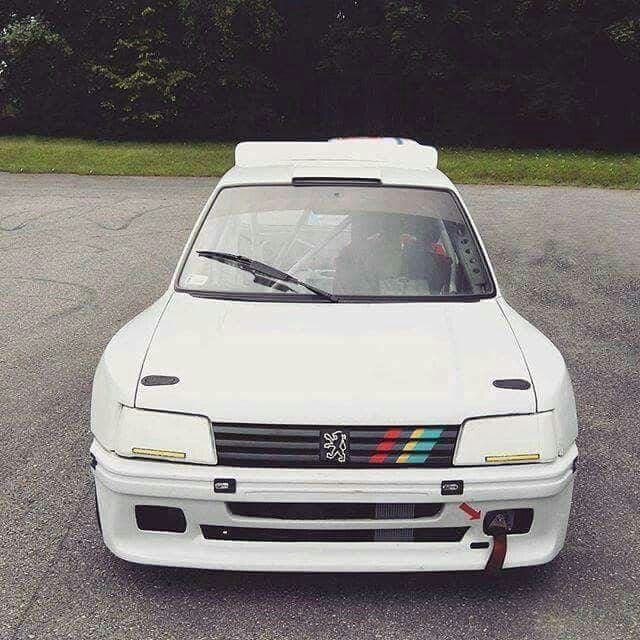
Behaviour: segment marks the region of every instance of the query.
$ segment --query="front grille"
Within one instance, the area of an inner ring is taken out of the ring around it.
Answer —
[[[253,542],[402,542],[459,542],[463,538],[469,527],[446,527],[391,529],[286,529],[264,528],[232,527],[209,525],[202,525],[201,530],[204,538],[211,540],[223,540]]]
[[[452,465],[453,454],[459,430],[457,426],[401,427],[341,427],[277,425],[231,424],[213,424],[219,464],[223,465],[253,467],[308,467],[325,466],[342,467],[387,466],[420,467],[448,467]],[[333,451],[331,442],[340,443],[347,444],[339,451]],[[328,453],[335,453],[330,459]]]
[[[433,517],[439,514],[443,505],[439,503],[424,503],[408,504],[386,503],[296,503],[242,502],[228,502],[227,507],[232,515],[253,518],[264,518],[290,520],[345,520],[360,519],[365,520],[408,519]]]

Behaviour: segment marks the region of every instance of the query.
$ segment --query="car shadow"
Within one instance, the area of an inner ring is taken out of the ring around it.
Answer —
[[[316,573],[294,572],[240,572],[156,567],[132,564],[113,558],[119,566],[117,572],[125,571],[127,581],[134,581],[143,592],[146,588],[170,587],[184,593],[215,593],[218,599],[267,594],[275,598],[296,596],[299,600],[322,594],[322,598],[340,600],[347,592],[351,598],[365,597],[369,600],[377,595],[380,600],[396,599],[406,597],[412,600],[421,594],[426,598],[447,594],[472,599],[486,599],[489,591],[492,598],[509,596],[517,592],[545,592],[557,579],[556,574],[562,574],[562,557],[545,566],[508,569],[492,574],[480,571],[403,573]]]

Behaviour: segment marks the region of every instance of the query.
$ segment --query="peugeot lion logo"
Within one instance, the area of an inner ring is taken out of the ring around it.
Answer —
[[[321,459],[325,461],[339,463],[341,464],[347,462],[349,452],[348,448],[349,438],[346,432],[338,430],[326,431],[322,433],[321,450]]]

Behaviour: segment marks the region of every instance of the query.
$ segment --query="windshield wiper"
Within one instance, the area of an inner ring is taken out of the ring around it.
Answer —
[[[319,296],[333,302],[339,302],[338,298],[330,293],[300,280],[289,274],[276,268],[266,264],[241,255],[232,254],[223,252],[202,250],[196,252],[200,257],[215,260],[228,265],[237,267],[257,276],[263,276],[274,282],[277,281],[286,282],[299,285]],[[287,289],[293,291],[289,286]]]

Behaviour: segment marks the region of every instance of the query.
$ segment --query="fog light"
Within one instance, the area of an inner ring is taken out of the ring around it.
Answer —
[[[508,534],[523,534],[529,532],[533,521],[533,509],[523,508],[525,509],[515,509],[491,511],[486,514],[483,523],[483,530],[485,534],[493,536],[499,535],[503,533]]]

